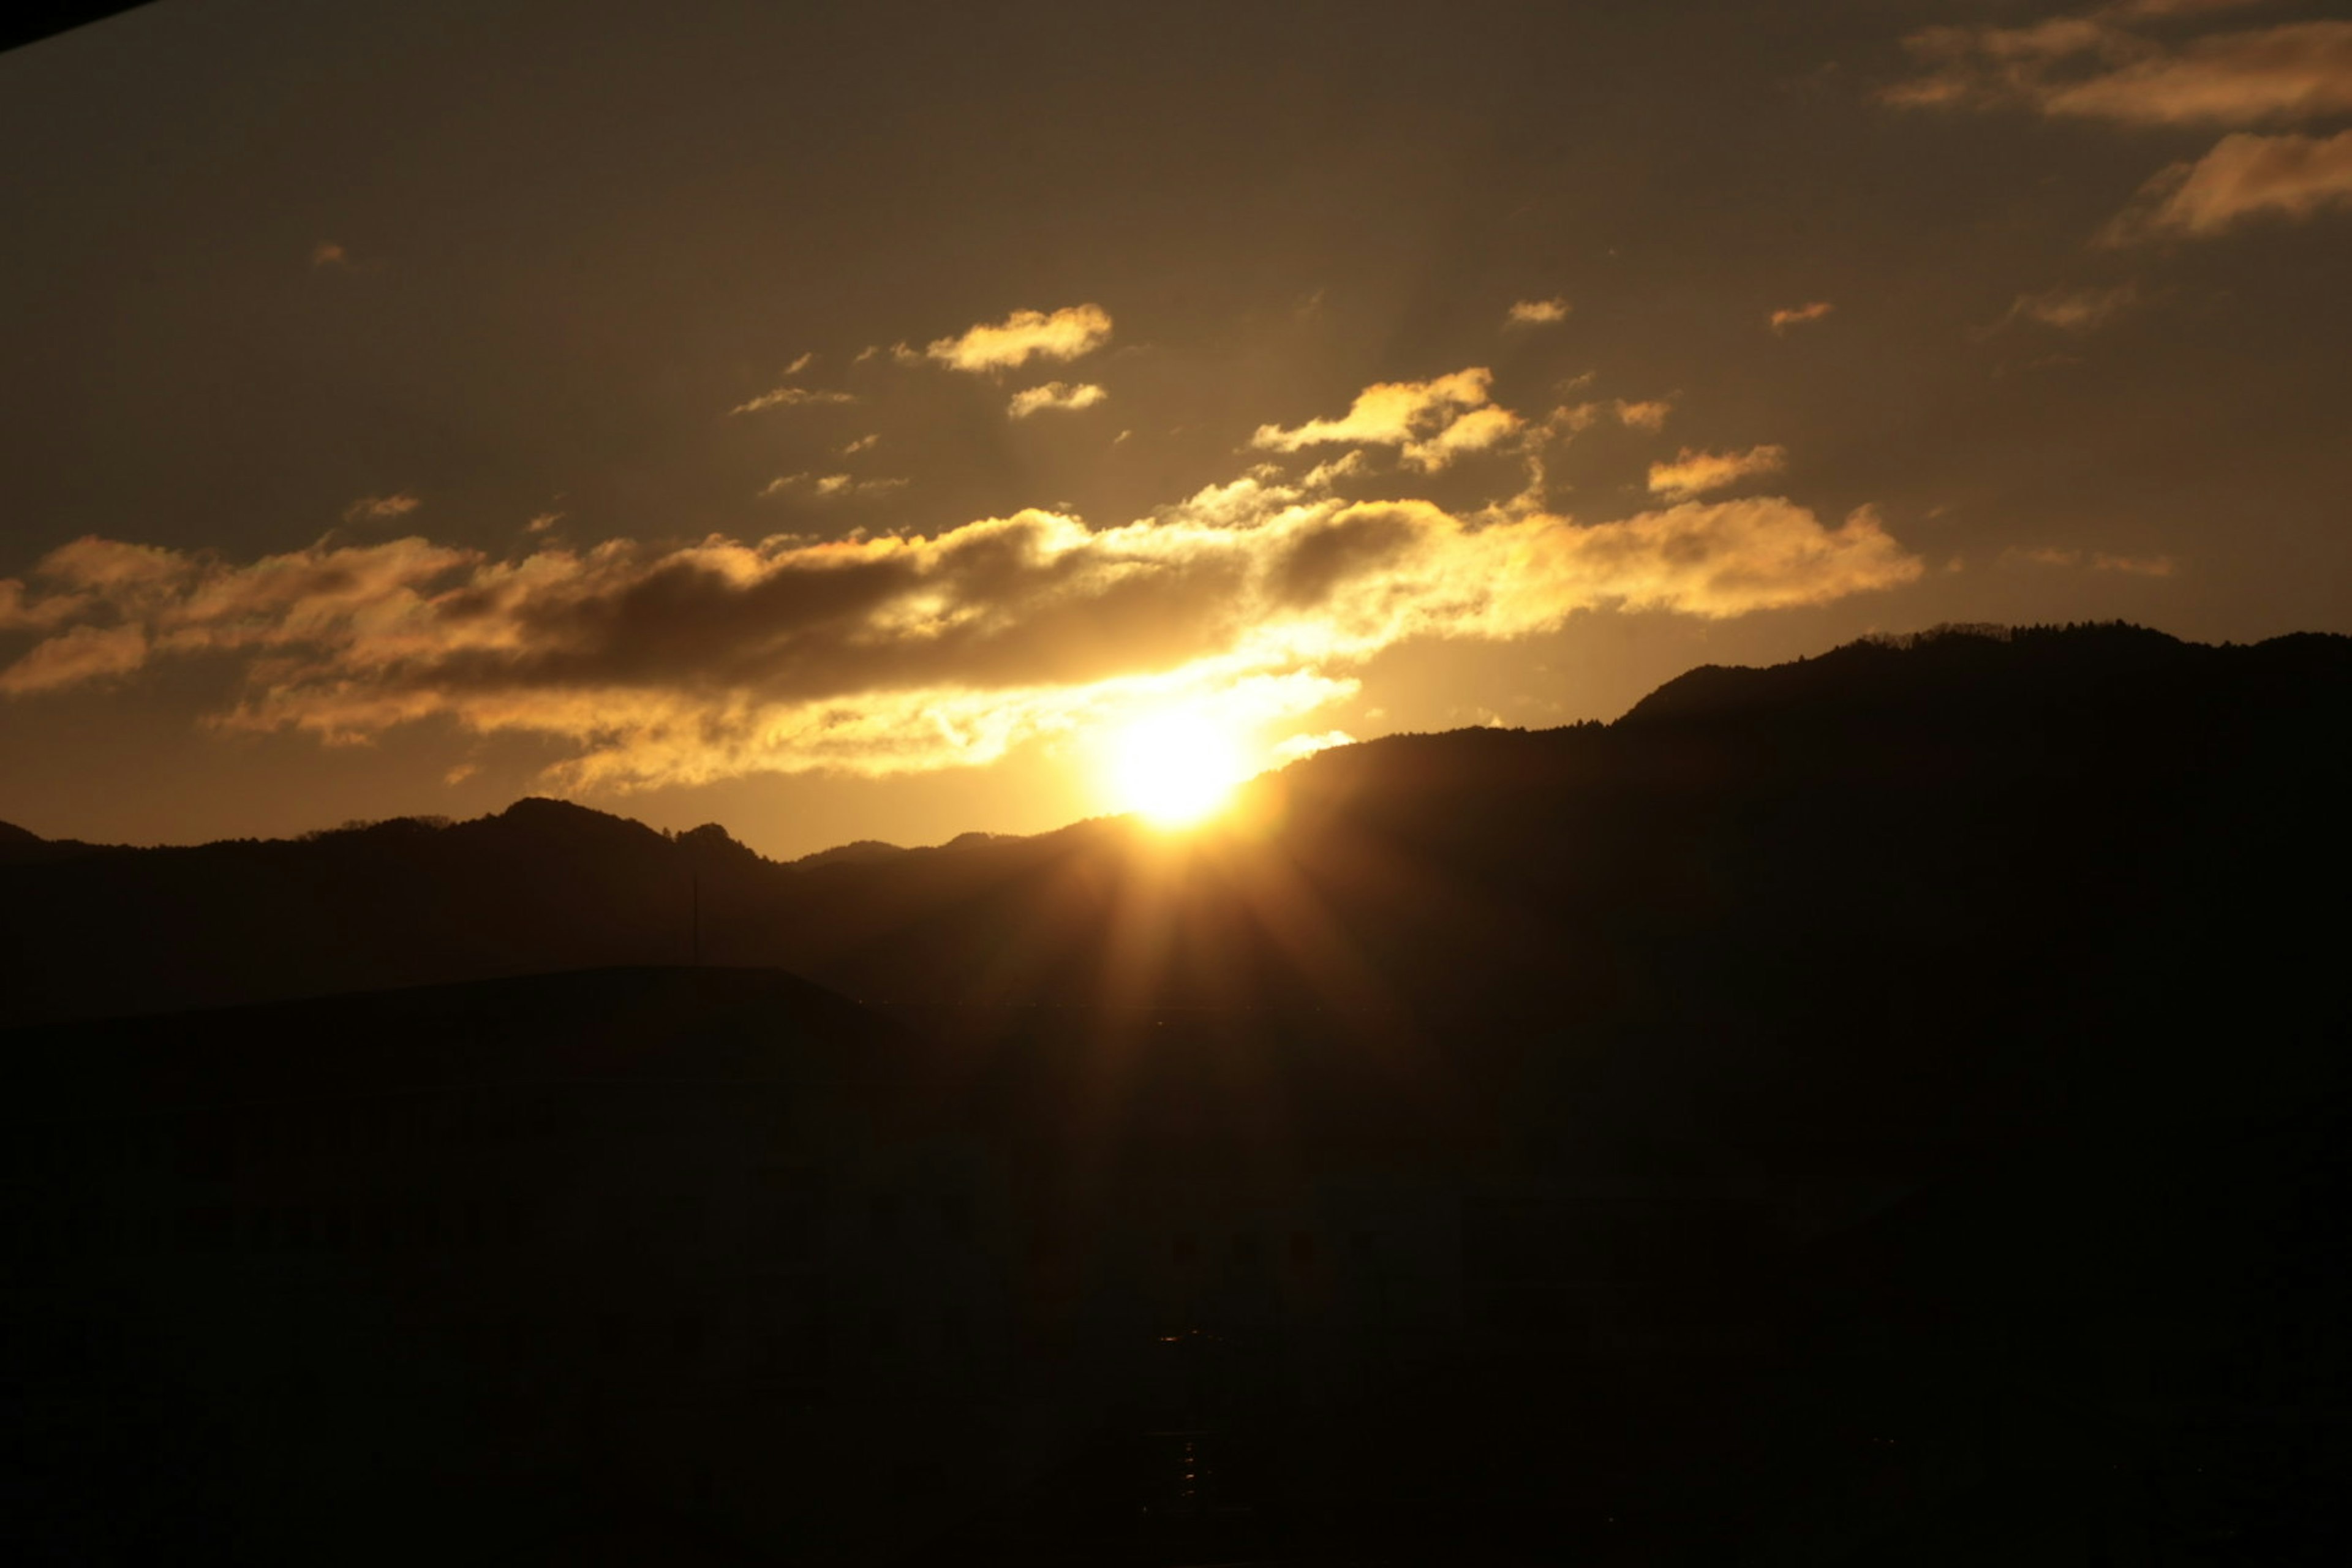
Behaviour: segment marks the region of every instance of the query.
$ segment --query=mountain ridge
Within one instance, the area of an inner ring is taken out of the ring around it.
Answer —
[[[923,849],[857,844],[775,862],[711,825],[674,835],[584,806],[535,796],[467,823],[402,817],[286,839],[129,849],[0,834],[0,1025],[607,964],[704,961],[779,966],[868,1001],[1333,1007],[1366,1016],[1519,1007],[1594,1016],[1693,1010],[1677,987],[1722,1009],[1795,1006],[1789,980],[1822,962],[1795,937],[1811,922],[1874,925],[1873,943],[1988,943],[2019,972],[2109,942],[2188,896],[2274,897],[2242,859],[2250,844],[2322,862],[2344,850],[2317,804],[2344,771],[2326,740],[2352,709],[2352,638],[2309,635],[2219,647],[2112,625],[1990,633],[1976,627],[1851,644],[1789,665],[1687,671],[1610,724],[1396,735],[1322,752],[1244,786],[1225,821],[1189,836],[1164,836],[1114,816],[1026,837],[971,835]],[[2100,911],[2071,922],[2002,906],[2009,887]]]

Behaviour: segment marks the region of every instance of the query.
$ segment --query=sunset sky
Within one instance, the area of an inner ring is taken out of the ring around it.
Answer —
[[[167,0],[0,58],[0,818],[47,836],[143,843],[294,833],[362,816],[478,814],[548,793],[676,828],[717,819],[764,853],[1046,827],[1124,806],[1108,738],[1155,722],[1231,741],[1252,770],[1350,736],[1607,718],[1693,664],[1768,662],[1939,622],[2127,619],[2207,641],[2352,626],[2352,23],[2337,5],[2132,0],[2092,10],[2016,4],[775,5]]]

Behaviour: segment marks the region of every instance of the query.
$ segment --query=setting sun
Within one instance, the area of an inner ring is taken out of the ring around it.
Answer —
[[[1160,826],[1181,826],[1198,822],[1222,806],[1245,773],[1240,748],[1231,732],[1196,713],[1162,711],[1132,721],[1112,735],[1108,751],[1108,787],[1117,808],[1139,814]]]

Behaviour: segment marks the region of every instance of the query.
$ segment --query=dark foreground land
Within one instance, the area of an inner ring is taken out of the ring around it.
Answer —
[[[1261,785],[1229,829],[1173,842],[1102,822],[1041,837],[763,862],[712,829],[675,838],[550,802],[457,826],[392,823],[295,843],[152,851],[0,843],[7,1226],[0,1293],[0,1506],[16,1561],[113,1562],[2280,1563],[2352,1561],[2352,1080],[2343,1045],[2352,645],[2316,637],[2222,649],[2102,628],[1861,646],[1770,671],[1694,671],[1611,727],[1399,739],[1323,755]]]

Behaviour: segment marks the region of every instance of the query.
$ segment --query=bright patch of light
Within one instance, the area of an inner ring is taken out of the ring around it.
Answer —
[[[1108,752],[1109,790],[1118,809],[1138,813],[1161,826],[1179,826],[1197,822],[1222,806],[1246,773],[1241,747],[1233,732],[1200,713],[1178,710],[1150,714],[1129,723],[1112,736]]]

